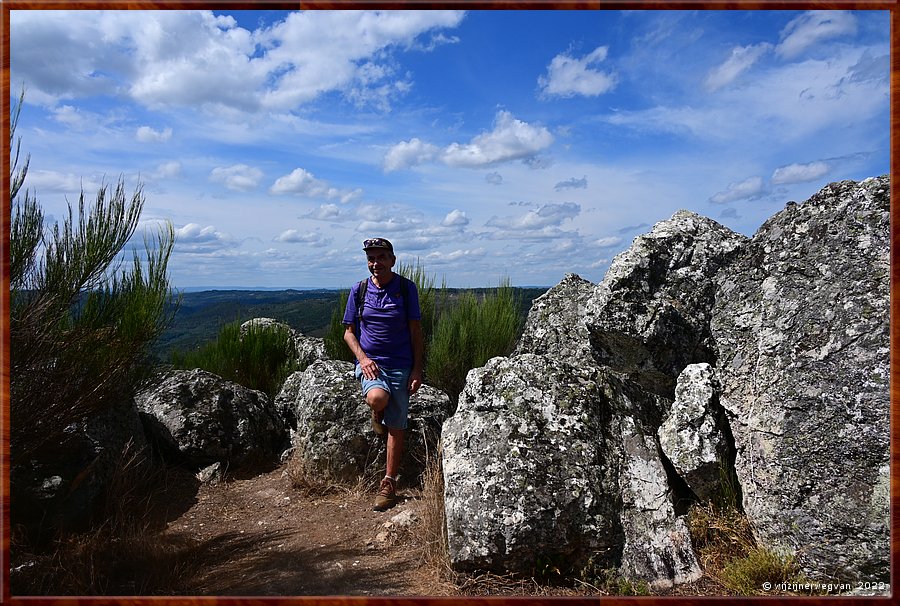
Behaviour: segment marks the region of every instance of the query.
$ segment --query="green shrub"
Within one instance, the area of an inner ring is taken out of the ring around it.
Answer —
[[[302,370],[291,335],[290,330],[280,325],[266,326],[250,324],[242,336],[239,320],[222,327],[217,339],[193,351],[172,353],[172,366],[185,369],[200,368],[251,389],[262,391],[274,399],[287,377],[295,371]]]
[[[342,360],[350,362],[354,362],[355,358],[344,340],[345,327],[342,322],[348,298],[348,291],[341,291],[338,296],[338,300],[335,308],[332,313],[328,330],[324,338],[324,342],[326,353],[329,358],[336,360]]]
[[[797,579],[800,571],[795,559],[791,555],[780,554],[768,549],[757,547],[749,552],[746,556],[732,560],[725,565],[721,573],[721,580],[728,589],[740,595],[766,595],[767,589],[785,583],[790,583]]]
[[[146,257],[143,261],[135,251],[130,268],[121,254],[136,230],[145,200],[140,184],[129,199],[121,178],[112,192],[106,184],[99,189],[94,204],[86,208],[84,192],[79,196],[77,218],[71,205],[65,221],[45,230],[43,211],[32,193],[23,190],[29,159],[18,170],[19,144],[10,167],[10,398],[11,482],[16,483],[16,463],[42,458],[40,451],[60,444],[67,428],[130,398],[152,369],[150,346],[171,321],[177,307],[171,294],[166,268],[174,242],[174,231],[170,223],[157,233],[155,244],[145,239]],[[11,116],[10,142],[11,150],[23,97]]]
[[[453,305],[441,313],[433,334],[426,363],[426,382],[446,392],[455,406],[469,370],[482,366],[492,357],[508,355],[515,346],[521,321],[514,292],[506,279],[497,290],[487,294],[481,299],[471,292],[464,292]]]

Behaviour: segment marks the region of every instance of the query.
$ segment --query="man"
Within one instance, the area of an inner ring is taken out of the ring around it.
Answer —
[[[344,340],[356,358],[355,376],[360,380],[366,402],[372,411],[372,427],[380,436],[387,432],[387,449],[386,474],[380,485],[373,510],[383,511],[394,505],[396,498],[396,486],[407,424],[409,397],[417,391],[422,384],[423,342],[420,320],[421,316],[416,286],[413,282],[392,271],[396,261],[392,244],[384,238],[372,238],[364,241],[370,278],[351,289],[343,319],[345,327]]]

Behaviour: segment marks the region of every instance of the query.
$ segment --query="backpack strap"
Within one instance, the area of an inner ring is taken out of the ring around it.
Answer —
[[[362,314],[368,282],[368,278],[360,281],[357,285],[356,299],[357,311],[356,320],[357,338],[361,337],[361,326]]]

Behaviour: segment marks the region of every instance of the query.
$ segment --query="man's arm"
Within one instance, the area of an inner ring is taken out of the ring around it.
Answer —
[[[357,338],[353,325],[345,324],[344,340],[358,361],[363,374],[369,380],[375,379],[378,375],[378,369],[377,364],[366,355],[361,346]]]
[[[422,384],[423,372],[424,344],[420,320],[409,320],[409,327],[411,339],[414,360],[412,369],[409,378],[408,389],[410,396],[416,392]]]

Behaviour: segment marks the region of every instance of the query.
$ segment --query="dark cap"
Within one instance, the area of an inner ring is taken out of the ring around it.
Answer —
[[[367,251],[373,249],[383,249],[387,250],[393,255],[393,247],[391,243],[387,239],[383,238],[370,238],[363,241],[364,246],[363,250]]]

